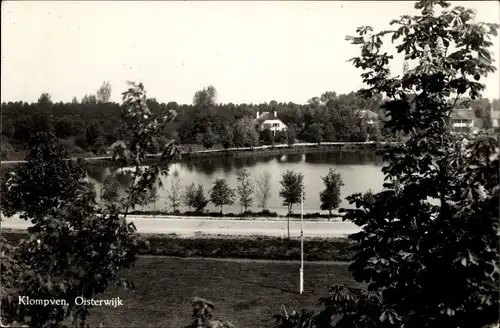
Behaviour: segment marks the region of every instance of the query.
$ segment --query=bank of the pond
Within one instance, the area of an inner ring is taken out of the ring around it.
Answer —
[[[344,152],[351,151],[376,152],[398,143],[354,142],[326,142],[321,144],[309,143],[305,143],[290,145],[283,144],[262,146],[251,148],[231,148],[227,150],[222,149],[218,149],[198,151],[184,151],[182,157],[185,159],[198,159],[209,158],[219,156],[239,157],[248,156],[262,156],[271,155],[294,154],[302,154],[320,152]]]
[[[140,255],[151,255],[189,258],[193,257],[206,258],[223,258],[246,259],[273,260],[281,261],[286,260],[300,260],[300,239],[296,237],[292,239],[262,236],[229,236],[221,235],[217,236],[201,234],[195,237],[185,237],[173,234],[168,235],[158,234],[141,234],[149,243],[149,247],[141,250]],[[304,261],[351,261],[355,252],[351,249],[355,244],[350,240],[343,238],[309,238],[304,239]],[[27,232],[18,230],[2,230],[2,236],[14,245],[27,236]]]
[[[320,144],[312,143],[302,143],[291,145],[282,144],[240,148],[218,149],[196,150],[191,147],[182,146],[182,156],[175,161],[181,161],[222,157],[235,157],[258,156],[290,154],[303,154],[319,152],[376,152],[398,144],[398,142],[325,142]],[[75,156],[74,158],[81,158],[89,162],[94,166],[115,166],[109,155],[106,156]],[[17,157],[10,159],[4,160],[0,162],[3,167],[12,167],[24,161]],[[149,164],[154,163],[161,159],[161,154],[149,155],[144,164]]]

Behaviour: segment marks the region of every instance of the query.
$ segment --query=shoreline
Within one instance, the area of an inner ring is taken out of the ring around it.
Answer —
[[[290,146],[286,144],[266,145],[253,147],[221,149],[214,149],[190,151],[184,150],[181,154],[181,159],[173,161],[173,163],[186,161],[224,156],[229,157],[260,156],[300,153],[313,153],[325,151],[354,152],[374,152],[382,150],[393,145],[400,144],[397,142],[377,142],[371,141],[369,142],[324,142],[319,144],[313,143],[301,143]],[[80,159],[90,162],[94,164],[99,163],[106,165],[112,165],[111,155],[105,156],[95,156],[91,157],[85,156],[82,157],[78,156],[72,158],[73,160]],[[5,167],[25,162],[23,160],[11,160],[0,160],[0,165]],[[148,155],[145,164],[160,160],[161,154],[155,154],[153,155]]]

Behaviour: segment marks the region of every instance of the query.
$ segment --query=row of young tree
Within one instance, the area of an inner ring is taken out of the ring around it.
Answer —
[[[263,173],[253,179],[251,175],[245,168],[237,173],[238,185],[236,189],[232,189],[228,184],[226,180],[219,178],[214,181],[213,186],[206,197],[203,186],[204,185],[192,183],[183,187],[179,178],[173,178],[167,192],[167,199],[168,203],[174,212],[178,212],[181,204],[195,211],[199,212],[203,211],[210,201],[220,209],[220,213],[223,214],[223,206],[230,206],[238,202],[241,208],[241,212],[248,212],[249,208],[255,204],[263,211],[267,209],[268,202],[271,196],[271,175],[268,171]],[[278,195],[283,199],[283,205],[287,206],[288,214],[292,214],[294,205],[301,203],[301,195],[305,200],[304,185],[304,178],[303,174],[291,170],[287,170],[282,174],[280,182],[281,188]],[[321,210],[329,211],[330,216],[334,210],[339,207],[341,200],[340,188],[344,185],[340,174],[331,168],[329,172],[323,179],[326,188],[320,193],[321,206]]]

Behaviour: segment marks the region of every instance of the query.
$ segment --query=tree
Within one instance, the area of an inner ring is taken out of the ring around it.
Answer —
[[[497,35],[498,24],[474,23],[474,11],[459,7],[448,10],[449,4],[443,1],[418,1],[415,8],[421,10],[421,15],[402,17],[393,21],[393,30],[376,33],[368,26],[357,29],[358,36],[348,38],[352,43],[361,45],[361,56],[352,59],[353,65],[363,69],[363,81],[370,87],[360,91],[367,96],[382,93],[389,98],[383,106],[389,118],[385,124],[393,132],[409,133],[409,139],[403,144],[386,151],[384,158],[389,164],[382,169],[387,179],[399,181],[399,189],[392,183],[384,183],[384,190],[374,195],[375,202],[365,201],[360,193],[347,198],[357,208],[346,210],[345,218],[362,227],[362,231],[350,237],[359,243],[355,260],[350,267],[356,280],[368,282],[369,291],[378,293],[378,303],[370,309],[372,325],[380,326],[392,323],[392,327],[482,327],[499,322],[498,250],[498,135],[484,134],[465,142],[449,132],[446,125],[450,112],[466,92],[472,100],[478,99],[484,87],[479,81],[489,73],[495,71],[488,48],[492,45],[490,35]],[[390,55],[380,52],[383,37],[391,34],[397,49],[408,59],[419,59],[405,74],[389,76]],[[369,315],[367,309],[359,308],[342,318],[355,325]],[[438,203],[430,203],[428,198],[434,198]],[[437,11],[437,6],[443,7],[444,11]]]
[[[328,91],[324,93],[323,93],[320,98],[322,103],[325,104],[326,104],[330,101],[334,101],[337,99],[337,95],[336,92],[332,91]]]
[[[136,203],[131,208],[135,210],[136,206],[147,206],[151,204],[153,204],[153,208],[155,209],[156,202],[159,198],[158,189],[160,183],[161,186],[161,180],[159,183],[155,183],[137,198]],[[139,174],[143,174],[141,169],[139,169]]]
[[[36,107],[40,113],[49,114],[52,110],[53,105],[50,94],[48,93],[42,93],[37,102]]]
[[[101,133],[96,139],[94,144],[93,151],[97,154],[105,154],[107,149],[105,148],[107,141],[106,143],[106,139]]]
[[[260,132],[260,137],[259,139],[265,144],[274,144],[274,134],[271,130],[270,128],[266,127],[265,129]]]
[[[341,201],[340,194],[340,189],[344,184],[342,180],[341,174],[337,172],[333,169],[330,169],[327,175],[322,178],[325,188],[321,193],[320,191],[321,210],[325,210],[329,211],[329,215],[331,216],[333,210],[339,207]]]
[[[263,210],[265,210],[267,206],[269,200],[271,196],[271,183],[270,185],[271,174],[267,171],[263,173],[260,176],[255,179],[256,191],[256,196],[259,207]]]
[[[176,213],[178,212],[178,208],[180,207],[182,198],[181,192],[181,188],[180,179],[177,177],[173,177],[171,181],[170,187],[167,191],[167,199],[169,204],[172,208],[173,212]]]
[[[99,122],[100,121],[94,120],[87,127],[85,131],[85,140],[88,146],[92,147],[93,152],[94,151],[98,150],[95,146],[99,137],[101,137],[103,133],[102,127]]]
[[[493,99],[491,103],[491,110],[494,111],[500,111],[500,99]]]
[[[304,139],[305,141],[320,144],[323,138],[323,125],[318,123],[312,123],[304,132]]]
[[[126,221],[128,211],[158,179],[160,173],[168,173],[168,164],[178,154],[175,144],[169,143],[164,149],[161,165],[152,164],[141,174],[136,170],[123,202],[112,204],[98,211],[95,192],[84,179],[85,171],[71,160],[64,160],[64,151],[50,134],[38,135],[25,164],[21,164],[12,178],[2,181],[2,198],[13,199],[19,202],[2,203],[2,212],[15,212],[17,204],[21,204],[24,217],[32,222],[26,238],[17,247],[6,247],[5,240],[1,238],[2,250],[7,249],[2,255],[2,324],[8,324],[14,321],[27,324],[31,327],[61,327],[63,322],[73,316],[74,325],[84,326],[91,307],[86,304],[78,307],[74,301],[78,295],[89,300],[104,292],[122,270],[132,266],[140,249],[145,246],[135,231],[135,226]],[[133,133],[130,142],[121,141],[114,146],[112,159],[123,166],[133,165],[137,168],[143,164],[150,140],[155,135],[160,133],[161,127],[157,122],[171,123],[174,113],[169,113],[161,118],[149,116],[149,110],[142,100],[145,94],[142,84],[132,84],[130,89],[124,93],[123,106],[130,119],[128,128]],[[25,296],[31,299],[64,299],[68,305],[50,304],[46,306],[25,306],[19,302],[19,296]],[[65,177],[66,187],[59,182]],[[34,186],[33,181],[39,182],[39,186]]]
[[[215,105],[215,103],[217,96],[217,92],[216,88],[212,85],[210,85],[202,90],[196,91],[196,92],[193,98],[193,103],[195,106],[199,106],[205,108],[210,107]]]
[[[204,142],[204,134],[200,133],[197,133],[195,136],[195,143],[199,145],[202,145]]]
[[[99,103],[107,103],[110,101],[111,97],[111,85],[109,81],[106,81],[102,83],[102,84],[96,92],[96,101]]]
[[[209,126],[203,135],[202,143],[205,148],[209,149],[213,147],[213,146],[216,142],[217,141],[216,136],[212,130]]]
[[[1,186],[2,190],[1,195],[2,213],[8,217],[20,212],[20,217],[35,223],[42,219],[55,208],[67,202],[71,202],[75,192],[80,187],[85,176],[85,168],[82,162],[69,161],[69,155],[55,135],[50,132],[39,132],[32,136],[29,141],[30,151],[26,157],[26,161],[15,168],[3,182]]]
[[[77,97],[73,97],[72,102],[72,104],[78,104],[78,100]]]
[[[288,214],[292,214],[293,205],[301,202],[301,193],[304,189],[303,182],[304,177],[302,173],[297,173],[292,170],[286,170],[282,175],[282,179],[280,183],[282,187],[279,192],[279,196],[283,199],[283,205],[288,207]],[[305,200],[305,194],[304,197]]]
[[[229,147],[230,148],[233,142],[233,130],[231,126],[227,123],[224,123],[222,128],[219,132],[218,136],[219,142],[223,147],[226,151]]]
[[[233,132],[233,142],[235,146],[239,148],[246,147],[250,147],[252,148],[258,145],[259,138],[259,134],[257,132],[253,123],[253,119],[247,116],[242,118],[237,121],[234,127]]]
[[[373,191],[370,188],[368,191],[363,194],[363,202],[367,204],[372,204],[376,202]]]
[[[200,183],[197,188],[194,182],[186,187],[185,192],[183,198],[184,205],[189,207],[190,209],[194,209],[195,211],[200,212],[208,205],[208,200],[205,196],[203,187]]]
[[[55,133],[58,138],[66,138],[70,137],[74,133],[73,122],[70,118],[66,117],[62,117],[64,118],[57,118],[54,125]]]
[[[91,94],[90,95],[86,95],[83,97],[81,102],[82,104],[93,105],[97,104],[97,99],[95,95]]]
[[[470,101],[469,104],[472,108],[473,112],[474,110],[475,117],[481,119],[482,123],[482,128],[489,129],[491,128],[491,115],[492,105],[489,100],[490,99],[484,98],[480,98],[482,99],[477,99],[473,101]]]
[[[292,212],[293,205],[300,202],[302,195],[302,199],[305,199],[305,195],[303,183],[303,173],[296,173],[292,170],[288,170],[282,174],[282,179],[280,183],[282,187],[279,192],[279,196],[283,198],[283,205],[288,206],[288,217],[287,221],[288,233],[288,237],[290,240],[290,216]]]
[[[334,127],[332,122],[331,121],[327,123],[323,132],[323,137],[322,139],[328,142],[334,142],[336,138],[336,135]]]
[[[116,177],[117,176],[110,174],[112,175],[107,176],[103,182],[101,193],[101,197],[104,201],[108,203],[112,203],[118,201],[119,197],[119,192],[118,192],[120,185]]]
[[[196,186],[194,182],[184,187],[185,188],[184,193],[182,197],[182,200],[185,206],[189,207],[192,211],[195,206],[194,202],[196,191]]]
[[[293,124],[289,126],[287,130],[287,145],[291,147],[296,142],[297,136],[298,127],[294,124]]]
[[[249,207],[251,206],[253,201],[252,196],[254,192],[254,185],[250,178],[250,173],[245,169],[238,172],[237,177],[239,184],[237,188],[237,192],[239,196],[239,202],[242,207],[247,213]]]
[[[42,93],[38,99],[37,103],[40,105],[45,104],[52,104],[52,102],[51,97],[49,93]]]
[[[219,178],[214,181],[214,185],[210,192],[210,199],[214,205],[220,207],[220,213],[223,214],[223,205],[233,205],[235,196],[235,190],[230,188],[225,180]]]
[[[196,190],[194,199],[194,203],[193,203],[196,210],[196,211],[201,212],[207,206],[209,201],[205,196],[203,185],[200,184]]]
[[[274,141],[280,144],[284,144],[288,142],[288,135],[287,131],[276,131],[274,137]]]

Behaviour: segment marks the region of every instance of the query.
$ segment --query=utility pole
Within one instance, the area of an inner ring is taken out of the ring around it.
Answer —
[[[301,195],[301,258],[300,277],[300,293],[302,296],[303,292],[303,274],[304,256],[304,245],[303,226],[303,199],[304,201],[303,194],[303,190],[302,188]]]
[[[290,240],[290,210],[287,216],[287,226],[288,236],[288,240]]]

